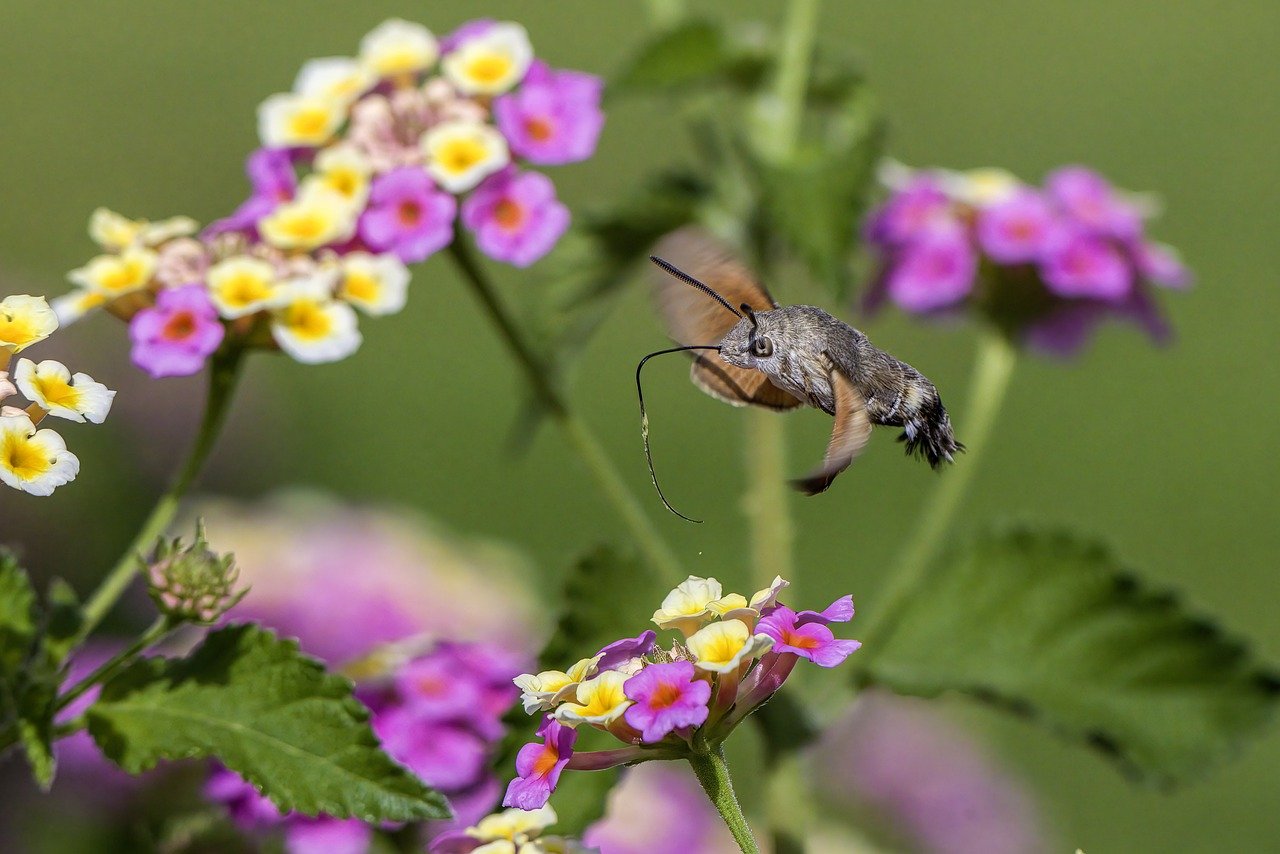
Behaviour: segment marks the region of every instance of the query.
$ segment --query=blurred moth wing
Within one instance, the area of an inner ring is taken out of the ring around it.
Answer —
[[[701,228],[688,227],[668,235],[654,248],[654,254],[713,290],[731,306],[747,305],[756,311],[768,311],[779,307],[771,295],[729,251]],[[682,346],[719,343],[739,319],[711,298],[661,270],[656,270],[654,281],[657,306],[671,338]],[[792,409],[801,405],[802,401],[772,383],[763,372],[731,366],[714,355],[697,354],[691,367],[690,380],[706,394],[734,406],[756,405],[776,410]]]
[[[821,466],[807,476],[794,480],[793,486],[808,495],[814,495],[826,491],[837,475],[846,469],[867,444],[872,433],[873,424],[867,411],[865,398],[850,379],[842,372],[828,356],[826,360],[826,368],[833,394],[835,406],[833,431]]]

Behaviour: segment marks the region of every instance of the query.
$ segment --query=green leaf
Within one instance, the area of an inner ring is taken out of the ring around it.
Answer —
[[[50,584],[46,597],[46,611],[44,638],[44,647],[55,662],[62,662],[70,652],[83,624],[83,612],[77,596],[73,588],[61,578],[54,578]]]
[[[0,550],[0,680],[12,686],[13,681],[29,659],[38,630],[38,613],[35,594],[26,573],[18,564],[14,555],[7,550]]]
[[[918,595],[898,613],[882,641],[863,650],[866,677],[902,693],[930,696],[949,690],[960,691],[1033,718],[1058,733],[1106,752],[1133,776],[1168,785],[1200,776],[1211,764],[1231,754],[1272,715],[1280,687],[1276,674],[1253,659],[1243,643],[1189,612],[1172,594],[1155,591],[1123,570],[1104,548],[1062,534],[1020,530],[988,533],[939,561]]]
[[[368,711],[351,695],[351,683],[299,652],[297,645],[252,625],[233,625],[211,632],[195,651],[181,659],[152,658],[138,661],[107,682],[97,702],[87,712],[89,732],[106,755],[131,774],[146,771],[162,759],[215,757],[259,787],[281,810],[314,815],[321,812],[341,818],[357,817],[366,822],[403,821],[448,817],[445,800],[384,754],[368,724]]]
[[[43,791],[48,792],[52,786],[56,765],[52,744],[54,701],[56,697],[56,682],[51,678],[31,683],[24,692],[21,704],[21,713],[16,722],[19,744],[37,783]]]
[[[723,32],[716,24],[703,20],[691,20],[658,34],[645,44],[623,72],[612,82],[611,87],[622,91],[652,89],[682,89],[716,80],[731,65],[732,57]]]

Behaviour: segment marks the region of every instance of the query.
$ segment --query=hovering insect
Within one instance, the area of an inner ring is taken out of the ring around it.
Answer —
[[[808,496],[824,492],[868,442],[874,424],[901,427],[907,453],[921,455],[936,469],[964,448],[955,438],[950,421],[936,388],[916,369],[872,345],[866,335],[817,307],[801,305],[781,307],[730,252],[698,228],[685,228],[663,239],[650,259],[665,272],[657,281],[657,302],[672,338],[681,346],[650,353],[639,362],[636,375],[646,457],[656,490],[667,509],[689,521],[697,521],[675,510],[663,495],[653,468],[641,379],[642,367],[654,356],[683,351],[695,352],[691,381],[708,395],[735,406],[754,405],[782,411],[809,404],[835,417],[834,426],[822,466],[792,484]]]

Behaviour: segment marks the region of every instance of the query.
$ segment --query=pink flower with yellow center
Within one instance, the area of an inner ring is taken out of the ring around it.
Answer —
[[[679,661],[665,664],[651,664],[625,682],[624,693],[635,703],[623,713],[628,724],[641,732],[643,741],[650,743],[660,741],[673,731],[700,726],[708,717],[708,703],[712,691],[710,681],[695,678],[695,669],[689,661]]]
[[[528,266],[549,252],[568,228],[570,217],[568,209],[557,200],[553,183],[546,176],[532,172],[519,173],[513,167],[486,179],[464,203],[462,211],[463,224],[475,234],[478,247],[492,258],[520,267]]]

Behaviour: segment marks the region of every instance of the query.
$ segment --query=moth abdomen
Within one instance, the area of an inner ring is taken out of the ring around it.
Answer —
[[[927,460],[932,468],[937,469],[945,462],[953,462],[955,454],[964,450],[964,446],[956,440],[948,414],[936,390],[931,387],[921,394],[921,399],[917,405],[902,413],[903,432],[897,439],[904,443],[907,455],[917,455]]]

